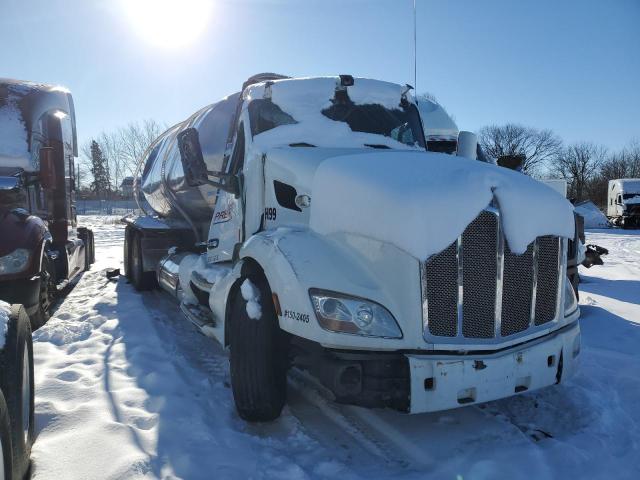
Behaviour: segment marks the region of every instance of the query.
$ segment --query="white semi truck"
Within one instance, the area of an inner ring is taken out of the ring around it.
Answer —
[[[187,319],[230,350],[231,385],[239,416],[252,422],[275,419],[286,402],[286,372],[292,365],[314,374],[340,402],[370,407],[386,407],[410,413],[442,410],[496,399],[563,382],[573,374],[580,347],[579,308],[567,276],[567,251],[575,236],[572,206],[560,195],[519,173],[458,156],[428,151],[421,119],[410,87],[348,76],[294,79],[272,74],[252,76],[238,92],[200,110],[156,139],[142,160],[137,185],[146,214],[126,219],[125,264],[127,277],[139,291],[159,286],[177,298]],[[458,153],[476,151],[474,135],[460,133],[455,148]]]
[[[640,228],[640,178],[630,178],[628,179],[617,179],[609,181],[608,190],[607,216],[614,225],[626,228]]]

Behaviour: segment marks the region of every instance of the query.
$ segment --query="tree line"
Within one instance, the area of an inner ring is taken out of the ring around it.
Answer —
[[[579,142],[565,145],[561,138],[550,130],[533,128],[513,123],[502,125],[492,125],[484,127],[478,133],[479,143],[487,154],[494,158],[505,156],[520,157],[522,161],[522,172],[537,178],[558,178],[566,180],[568,185],[568,197],[576,201],[591,200],[601,208],[606,207],[608,180],[620,178],[640,178],[640,141],[636,139],[630,141],[625,147],[618,151],[608,151],[604,146],[591,142]]]
[[[538,129],[515,123],[509,123],[502,125],[491,125],[481,128],[478,133],[479,144],[488,155],[496,159],[507,156],[522,158],[522,172],[536,178],[560,178],[567,181],[569,198],[579,201],[589,199],[602,208],[606,205],[608,180],[619,178],[640,178],[640,140],[632,140],[620,151],[609,151],[603,146],[590,142],[565,144],[559,136],[549,129]],[[142,156],[149,146],[167,127],[149,119],[139,122],[134,122],[110,132],[104,132],[84,145],[81,150],[80,169],[85,172],[83,191],[101,199],[114,198],[124,177],[133,177]]]
[[[111,199],[117,196],[122,182],[125,178],[134,176],[141,157],[154,140],[164,131],[165,127],[154,120],[149,119],[139,122],[132,122],[111,132],[103,132],[99,136],[88,141],[81,148],[79,164],[80,178],[80,192],[86,196],[92,196],[99,199]]]

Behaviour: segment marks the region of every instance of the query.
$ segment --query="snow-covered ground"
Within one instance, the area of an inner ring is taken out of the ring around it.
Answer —
[[[600,478],[631,479],[640,478],[640,232],[613,230],[589,232],[588,241],[610,249],[605,265],[584,271],[581,299],[583,341],[580,372],[568,384],[496,402],[440,413],[408,416],[388,411],[372,411],[332,404],[311,379],[293,371],[290,381],[290,403],[279,420],[269,425],[249,425],[237,417],[233,406],[226,353],[184,321],[176,305],[160,292],[138,293],[123,279],[109,281],[102,270],[122,265],[123,227],[107,217],[85,217],[81,220],[95,229],[97,262],[60,304],[48,324],[35,333],[37,439],[33,447],[34,479],[92,479],[155,478],[216,479],[274,478],[285,479],[330,478],[493,479]]]

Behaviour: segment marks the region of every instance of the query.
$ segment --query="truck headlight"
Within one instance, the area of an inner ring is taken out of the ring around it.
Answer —
[[[571,283],[567,277],[564,283],[565,283],[564,304],[564,313],[566,317],[571,314],[577,309],[578,305],[574,290]]]
[[[313,305],[317,320],[321,327],[332,332],[347,333],[365,336],[391,338],[402,338],[402,333],[397,323],[389,311],[380,304],[367,300],[333,292],[311,289],[309,293]]]
[[[26,249],[19,248],[7,255],[0,257],[0,275],[18,273],[26,269],[29,264],[30,255],[28,250]]]

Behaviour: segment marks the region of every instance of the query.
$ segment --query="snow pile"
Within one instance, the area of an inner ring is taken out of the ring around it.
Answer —
[[[8,331],[9,316],[11,308],[10,304],[0,300],[0,349],[4,347],[5,343],[5,338]]]
[[[247,278],[241,285],[241,292],[243,299],[247,302],[246,307],[246,311],[250,319],[257,320],[261,319],[262,313],[261,306],[259,302],[260,298],[260,294],[259,291],[251,281]]]
[[[374,152],[329,158],[319,166],[313,181],[310,227],[320,234],[351,232],[391,243],[420,259],[425,259],[449,246],[495,197],[500,205],[505,235],[511,250],[521,254],[537,236],[554,235],[570,238],[574,235],[573,206],[556,192],[531,178],[511,170],[459,157],[454,162],[449,155],[425,152]]]
[[[352,131],[346,122],[333,121],[322,114],[322,110],[331,106],[331,100],[334,96],[336,85],[339,80],[336,76],[308,79],[295,79],[275,81],[271,87],[271,100],[298,123],[279,126],[254,136],[254,146],[263,152],[275,147],[298,143],[308,143],[319,147],[352,148],[363,148],[365,144],[384,145],[396,149],[413,150],[414,148],[386,136]],[[403,86],[374,80],[356,78],[353,87],[348,87],[348,95],[355,104],[380,104],[390,109],[399,108]],[[265,87],[264,82],[247,88],[247,99],[263,98]]]
[[[208,283],[213,284],[219,281],[231,271],[230,267],[208,263],[206,259],[206,253],[200,256],[198,261],[194,267],[194,271],[198,272]]]
[[[191,278],[191,274],[200,259],[200,256],[195,254],[185,256],[180,262],[179,267],[179,282],[183,295],[181,301],[188,305],[197,305],[199,302],[190,287]]]
[[[610,223],[606,217],[592,201],[584,201],[575,205],[575,211],[584,218],[584,227],[588,229],[599,228],[610,228]]]
[[[495,402],[431,414],[411,415],[380,409],[373,410],[336,404],[295,368],[289,374],[288,403],[280,419],[267,424],[252,425],[240,420],[234,408],[226,352],[191,326],[169,296],[160,291],[138,293],[122,276],[117,283],[104,278],[103,268],[121,266],[124,226],[93,219],[97,262],[61,302],[48,323],[34,334],[36,437],[32,455],[32,480],[111,479],[301,479],[305,480],[395,478],[406,480],[445,479],[636,479],[640,470],[640,410],[638,406],[640,359],[640,236],[615,230],[587,234],[587,242],[604,246],[611,251],[604,266],[581,270],[582,350],[578,372],[566,383]]]
[[[27,134],[27,130],[20,111],[17,105],[18,96],[10,92],[6,99],[6,103],[0,107],[0,159],[3,166],[10,167],[17,167],[27,170],[31,169],[30,155],[28,151]]]

